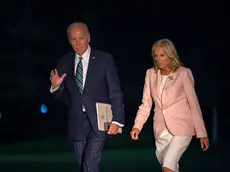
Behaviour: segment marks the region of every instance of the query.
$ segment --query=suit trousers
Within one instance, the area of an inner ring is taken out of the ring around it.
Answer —
[[[99,172],[100,168],[100,163],[101,155],[103,150],[105,139],[106,138],[98,138],[95,134],[93,130],[89,120],[86,112],[82,113],[84,114],[84,140],[81,140],[73,141],[73,145],[77,161],[81,170],[81,172]]]

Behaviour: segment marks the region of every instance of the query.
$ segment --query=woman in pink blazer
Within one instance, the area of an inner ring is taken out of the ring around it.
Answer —
[[[133,140],[137,140],[143,126],[149,117],[153,102],[154,102],[154,117],[153,121],[156,150],[156,155],[158,160],[161,165],[164,172],[179,172],[179,167],[178,163],[182,155],[189,145],[193,135],[200,139],[201,147],[205,152],[209,146],[209,141],[198,100],[194,87],[194,79],[190,69],[182,66],[173,43],[167,39],[161,39],[154,43],[152,50],[152,54],[154,62],[154,67],[147,70],[146,73],[143,93],[142,104],[140,105],[136,115],[133,128],[130,134]]]

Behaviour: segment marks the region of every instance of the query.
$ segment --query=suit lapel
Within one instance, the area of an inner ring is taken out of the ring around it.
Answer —
[[[76,56],[76,53],[74,52],[72,56],[71,54],[71,76],[74,87],[74,89],[76,89],[80,95],[80,90],[79,90],[77,85],[76,82],[75,70],[75,66],[76,58],[75,60]]]
[[[74,79],[75,82],[75,75],[74,76],[75,68],[75,58],[76,54],[74,52],[71,56],[71,77],[73,77]]]
[[[174,81],[177,76],[179,72],[179,68],[175,73],[170,73],[166,81],[164,89],[165,88],[166,88]]]
[[[89,62],[86,76],[85,84],[83,89],[83,93],[85,91],[88,85],[88,83],[91,77],[92,77],[93,72],[92,68],[93,70],[94,62],[96,58],[94,55],[95,54],[93,49],[91,49]]]
[[[158,99],[161,101],[160,87],[161,83],[161,79],[160,70],[158,70],[156,76],[155,84],[156,92]]]
[[[160,92],[161,81],[161,77],[160,70],[158,70],[158,72],[156,74],[155,85],[157,98],[159,102],[161,107],[163,108],[163,103],[164,104],[166,103],[164,102],[164,103],[162,101],[162,97],[163,97],[165,97],[165,91],[166,91],[165,89],[174,81],[178,74],[179,69],[177,72],[169,74],[168,78],[167,78],[164,87],[163,85],[162,95]],[[164,100],[165,101],[166,99],[164,98]]]
[[[175,73],[170,73],[166,81],[162,91],[162,97],[161,95],[162,99],[161,100],[162,108],[164,108],[168,106],[168,100],[169,100],[167,96],[171,94],[168,93],[169,90],[167,88],[171,86],[169,85],[172,85],[177,78],[179,71],[178,69]]]
[[[76,53],[74,52],[70,54],[68,58],[69,58],[68,61],[68,66],[70,66],[70,68],[68,69],[70,69],[67,75],[69,76],[68,84],[67,84],[69,88],[69,90],[77,90],[77,91],[80,95],[80,92],[76,83],[76,78],[74,74],[75,72],[75,59]]]

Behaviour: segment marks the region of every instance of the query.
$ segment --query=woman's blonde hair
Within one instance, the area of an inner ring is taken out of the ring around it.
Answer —
[[[152,55],[154,63],[154,68],[156,72],[158,71],[158,67],[154,57],[155,53],[155,51],[156,47],[161,46],[159,47],[163,48],[164,53],[169,57],[170,57],[171,61],[171,70],[172,72],[176,72],[179,67],[183,65],[179,58],[179,57],[176,50],[175,46],[171,40],[167,39],[161,39],[159,40],[158,40],[153,44],[152,49]]]

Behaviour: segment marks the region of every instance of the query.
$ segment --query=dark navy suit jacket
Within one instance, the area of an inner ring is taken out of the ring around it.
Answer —
[[[64,73],[68,74],[67,75],[58,90],[53,93],[55,99],[59,99],[63,101],[67,106],[68,110],[68,127],[69,135],[70,139],[75,140],[82,140],[84,137],[84,126],[82,104],[85,108],[93,130],[98,137],[104,137],[106,133],[98,130],[97,122],[96,107],[96,102],[108,103],[112,105],[113,116],[113,120],[121,124],[124,124],[124,112],[123,95],[121,90],[119,78],[113,57],[109,54],[92,48],[91,50],[89,62],[85,84],[82,95],[79,91],[75,81],[76,81],[74,74],[75,52],[71,52],[67,54],[60,58],[57,65],[57,69],[60,77]]]

